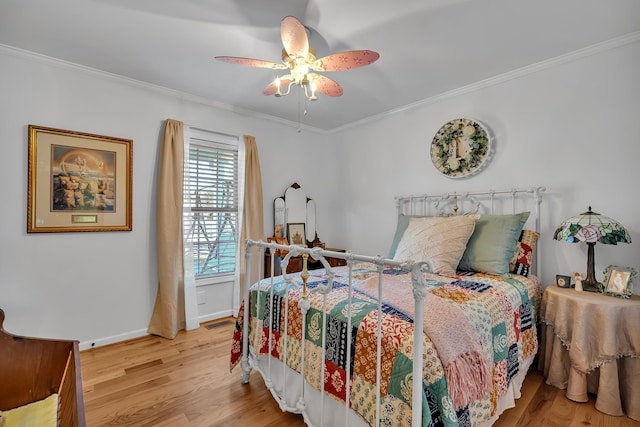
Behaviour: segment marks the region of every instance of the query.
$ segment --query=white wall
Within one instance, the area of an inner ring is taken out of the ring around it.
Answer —
[[[614,246],[599,244],[595,246],[596,276],[602,279],[602,270],[611,263],[640,268],[640,202],[638,186],[640,179],[640,138],[637,133],[640,113],[640,42],[637,38],[596,49],[486,82],[406,111],[399,112],[342,132],[339,144],[343,165],[338,169],[345,184],[343,219],[331,236],[332,244],[349,246],[353,251],[386,255],[395,229],[394,196],[401,194],[539,186],[547,187],[542,206],[542,277],[544,284],[555,283],[555,273],[586,272],[586,245],[557,242],[552,239],[555,228],[567,217],[586,211],[590,204],[595,211],[618,220],[628,229],[634,243]],[[429,148],[433,137],[442,124],[457,117],[470,117],[486,123],[495,138],[494,155],[487,167],[478,174],[461,180],[448,179],[437,172],[430,161]]]
[[[158,151],[164,119],[173,118],[201,127],[238,135],[255,134],[259,147],[263,179],[265,231],[268,235],[273,222],[272,200],[297,181],[317,203],[317,233],[329,246],[347,248],[361,253],[386,255],[396,223],[394,196],[399,194],[546,185],[547,191],[543,205],[543,282],[551,283],[555,274],[586,270],[586,246],[551,241],[553,230],[564,219],[593,206],[594,210],[619,220],[631,232],[633,245],[596,245],[596,269],[599,277],[604,267],[612,263],[640,268],[640,202],[638,196],[640,149],[636,122],[640,114],[640,41],[626,42],[501,78],[328,135],[304,130],[300,134],[290,125],[205,104],[184,95],[0,47],[0,149],[0,179],[5,183],[0,221],[0,307],[7,313],[5,328],[13,333],[77,339],[84,345],[107,343],[144,334],[152,311],[156,288],[155,187]],[[133,206],[133,232],[26,234],[27,150],[27,124],[39,125],[134,139]],[[450,180],[438,174],[431,164],[428,148],[434,134],[444,122],[464,115],[484,122],[495,136],[495,153],[486,170],[465,180]],[[223,300],[223,307],[231,307],[231,290],[207,287],[208,300]],[[202,319],[225,313],[209,305],[198,308]]]
[[[103,344],[145,334],[153,307],[157,286],[155,190],[159,149],[165,118],[174,118],[195,126],[236,135],[250,134],[256,136],[264,178],[265,224],[272,224],[271,201],[295,180],[312,187],[322,177],[305,173],[314,167],[313,159],[326,160],[322,143],[325,137],[306,130],[299,134],[294,127],[217,108],[181,94],[0,46],[0,150],[0,181],[5,183],[0,221],[0,306],[6,313],[5,329],[18,334],[78,339],[83,347]],[[31,124],[133,139],[133,232],[26,234],[28,139],[27,128]],[[222,284],[202,288],[207,304],[197,307],[201,320],[231,315],[232,287]]]

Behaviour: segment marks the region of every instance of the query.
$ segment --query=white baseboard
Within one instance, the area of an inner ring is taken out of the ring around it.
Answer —
[[[227,310],[219,312],[203,315],[198,317],[198,321],[201,323],[208,322],[214,320],[221,319],[221,318],[233,316],[234,314],[233,310]]]
[[[81,342],[79,344],[79,348],[81,351],[124,341],[131,339],[142,337],[148,335],[147,329],[141,329],[139,330],[133,331],[109,337],[99,338],[91,341]],[[227,317],[233,316],[234,314],[233,310],[223,310],[225,311],[198,316],[198,323],[203,323]]]
[[[141,330],[127,332],[127,333],[116,335],[109,337],[99,338],[91,341],[81,342],[79,344],[79,348],[81,351],[84,350],[97,347],[124,341],[131,339],[137,338],[148,335],[147,330],[145,329],[139,329]]]

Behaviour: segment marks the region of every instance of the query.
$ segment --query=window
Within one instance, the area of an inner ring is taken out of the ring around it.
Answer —
[[[185,128],[185,161],[183,218],[185,245],[190,245],[193,256],[193,271],[196,279],[210,278],[215,276],[235,274],[238,232],[238,138],[193,128]]]

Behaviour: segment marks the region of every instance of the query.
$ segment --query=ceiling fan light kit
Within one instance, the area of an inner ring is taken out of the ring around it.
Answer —
[[[277,77],[273,83],[276,90],[274,94],[270,84],[262,93],[266,95],[273,95],[277,97],[285,96],[289,94],[292,85],[295,84],[304,89],[305,97],[309,100],[313,101],[317,100],[316,91],[316,85],[309,80],[309,70],[313,68],[313,64],[317,61],[315,55],[315,49],[309,45],[308,48],[308,53],[304,60],[293,58],[287,53],[286,49],[282,48],[282,61],[291,70],[290,74],[281,77]],[[283,79],[287,88],[284,94],[281,89]]]
[[[262,68],[270,68],[276,70],[289,70],[289,73],[278,77],[263,90],[263,95],[281,97],[289,94],[292,86],[296,85],[303,91],[306,99],[313,101],[317,100],[317,93],[333,97],[337,97],[343,95],[343,88],[336,82],[318,72],[342,71],[357,68],[368,65],[376,61],[379,57],[379,53],[369,50],[358,50],[336,53],[317,59],[315,50],[309,43],[307,30],[299,20],[292,16],[286,16],[281,22],[281,37],[283,45],[282,54],[282,63],[279,63],[256,59],[225,56],[216,56],[217,60],[230,63]]]

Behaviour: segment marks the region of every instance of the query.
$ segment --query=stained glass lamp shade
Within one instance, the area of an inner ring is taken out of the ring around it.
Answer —
[[[587,273],[587,277],[582,281],[583,289],[593,291],[600,291],[600,285],[595,278],[595,274],[594,263],[595,259],[594,252],[594,247],[597,242],[616,245],[618,242],[631,243],[631,238],[627,231],[621,224],[614,220],[605,216],[592,211],[590,206],[588,211],[567,219],[557,228],[554,234],[554,239],[566,241],[571,243],[586,242],[588,246]]]

